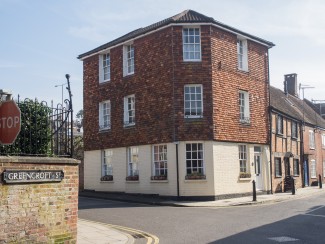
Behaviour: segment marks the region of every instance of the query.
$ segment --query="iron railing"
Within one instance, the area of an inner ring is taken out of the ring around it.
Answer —
[[[63,104],[59,103],[55,107],[52,100],[50,105],[44,101],[39,102],[37,99],[21,99],[19,94],[16,102],[21,111],[21,130],[15,142],[11,145],[0,145],[0,155],[32,156],[69,157],[73,157],[73,133],[74,125],[73,116],[72,97],[69,78],[71,77],[67,74],[66,76],[67,82],[67,87],[69,98],[64,100]]]

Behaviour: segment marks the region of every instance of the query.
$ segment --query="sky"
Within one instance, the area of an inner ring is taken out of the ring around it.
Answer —
[[[270,68],[270,81],[272,86],[283,89],[284,74],[298,73],[298,83],[313,87],[305,90],[304,95],[306,99],[325,100],[325,89],[323,72],[325,68],[325,0],[219,0],[126,0],[122,1],[108,0],[0,0],[0,89],[11,90],[15,98],[36,98],[40,101],[57,104],[62,101],[62,86],[63,88],[63,99],[68,98],[65,75],[70,74],[73,105],[75,114],[83,108],[83,72],[82,61],[76,59],[78,55],[104,44],[140,27],[144,27],[177,14],[187,9],[191,9],[203,14],[230,26],[272,42],[277,45],[269,50]]]

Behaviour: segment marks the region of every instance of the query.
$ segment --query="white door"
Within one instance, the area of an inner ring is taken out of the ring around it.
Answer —
[[[261,151],[260,147],[254,147],[254,160],[255,172],[256,186],[256,190],[263,190],[263,183],[262,166],[261,155]]]

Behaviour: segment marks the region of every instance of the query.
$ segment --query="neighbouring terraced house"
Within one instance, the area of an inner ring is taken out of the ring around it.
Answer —
[[[295,179],[295,184],[296,188],[314,185],[318,185],[319,177],[324,181],[325,173],[325,120],[310,106],[314,106],[308,100],[299,98],[298,93],[298,87],[297,74],[289,74],[284,76],[284,91],[270,86],[270,105],[272,130],[271,135],[272,154],[271,158],[272,184],[273,192],[282,192],[291,188],[290,181],[291,176]]]
[[[100,191],[153,194],[181,199],[215,199],[246,194],[252,192],[252,180],[256,180],[257,189],[266,192],[271,191],[270,153],[269,142],[269,63],[268,50],[275,44],[227,25],[192,10],[187,10],[179,14],[143,28],[138,29],[85,53],[81,54],[78,58],[83,61],[84,77],[84,159],[85,189]]]

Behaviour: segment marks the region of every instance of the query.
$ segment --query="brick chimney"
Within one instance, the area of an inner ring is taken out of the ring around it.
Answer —
[[[297,74],[293,73],[294,74],[287,74],[283,76],[285,77],[284,84],[284,92],[287,96],[287,94],[294,95],[292,96],[298,97],[297,84]]]

